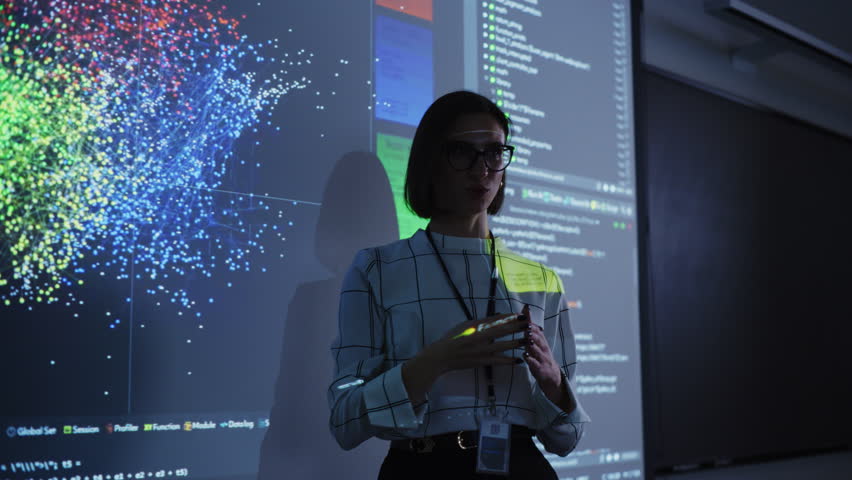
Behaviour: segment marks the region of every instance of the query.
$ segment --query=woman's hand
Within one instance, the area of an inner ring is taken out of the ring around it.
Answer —
[[[530,324],[528,310],[525,317],[515,314],[501,314],[481,319],[464,322],[452,328],[440,339],[424,348],[413,358],[402,364],[402,378],[412,403],[421,403],[426,393],[437,378],[450,371],[489,365],[511,365],[522,362],[521,358],[514,358],[500,354],[505,351],[526,346],[528,341],[527,336],[512,340],[496,341],[497,338],[527,331]]]
[[[531,323],[526,335],[529,341],[524,357],[533,376],[546,396],[555,404],[567,412],[573,411],[573,399],[567,389],[567,385],[563,385],[563,376],[540,326]],[[529,319],[529,307],[525,306],[523,312]]]

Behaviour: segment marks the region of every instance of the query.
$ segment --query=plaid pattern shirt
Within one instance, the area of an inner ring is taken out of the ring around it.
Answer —
[[[339,334],[331,349],[335,364],[334,379],[328,390],[331,432],[343,448],[350,449],[373,436],[389,440],[420,437],[464,430],[478,430],[478,417],[487,412],[487,385],[483,368],[452,371],[441,376],[429,390],[423,403],[414,406],[410,400],[401,377],[401,365],[426,346],[442,337],[453,326],[467,319],[444,273],[424,231],[419,229],[412,237],[383,246],[359,251],[344,279],[340,298]],[[551,269],[511,252],[499,237],[495,240],[498,277],[496,313],[517,313],[528,303],[533,322],[541,326],[575,400],[574,374],[576,365],[575,346],[561,280]],[[525,363],[493,367],[498,414],[512,424],[526,426],[537,431],[537,436],[548,451],[564,456],[575,448],[589,419],[578,401],[576,410],[567,414],[545,396]],[[433,237],[452,278],[475,319],[486,317],[491,273],[490,240],[449,236],[433,233]],[[519,357],[523,350],[513,350],[505,354]]]

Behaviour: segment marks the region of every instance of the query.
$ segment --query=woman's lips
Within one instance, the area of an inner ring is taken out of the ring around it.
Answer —
[[[466,190],[472,194],[478,196],[484,196],[489,190],[487,187],[483,186],[475,185],[477,186],[472,186],[467,188]]]

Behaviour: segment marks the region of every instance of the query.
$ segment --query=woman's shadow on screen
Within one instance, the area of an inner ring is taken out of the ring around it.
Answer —
[[[299,479],[376,478],[389,444],[385,441],[372,438],[352,451],[342,451],[329,430],[329,409],[327,403],[327,389],[334,373],[330,345],[337,334],[339,294],[343,276],[358,249],[389,243],[400,238],[392,191],[381,162],[373,153],[351,151],[338,160],[326,185],[316,228],[315,251],[317,259],[332,273],[328,279],[305,283],[298,286],[288,307],[282,345],[279,375],[276,383],[274,403],[270,415],[270,425],[261,447],[258,478],[262,480],[277,479]]]

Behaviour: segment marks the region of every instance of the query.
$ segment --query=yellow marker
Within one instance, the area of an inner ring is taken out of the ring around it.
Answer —
[[[469,328],[460,333],[453,337],[453,339],[456,339],[464,336],[468,336],[471,335],[477,331],[478,330],[474,327],[469,327]]]

